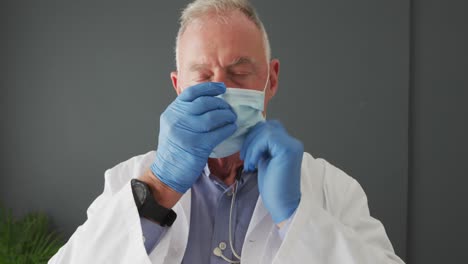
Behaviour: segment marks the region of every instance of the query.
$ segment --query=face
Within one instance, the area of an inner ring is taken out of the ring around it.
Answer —
[[[192,22],[186,29],[180,38],[178,49],[178,71],[170,73],[174,88],[178,94],[188,87],[201,82],[224,82],[226,86],[244,89],[263,90],[266,83],[265,110],[268,102],[275,94],[278,86],[279,61],[275,59],[269,62],[266,56],[262,33],[258,28],[239,11],[234,11],[227,15],[225,20],[221,20],[214,14],[209,14]]]

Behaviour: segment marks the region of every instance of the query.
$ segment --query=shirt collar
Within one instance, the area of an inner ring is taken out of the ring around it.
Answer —
[[[215,175],[211,174],[211,172],[207,163],[204,168],[202,177],[207,177],[210,181],[211,182],[225,190],[230,189],[232,185],[228,187],[225,183],[218,179]],[[238,180],[239,184],[238,188],[238,192],[245,185],[249,182],[251,182],[250,178],[251,179],[255,177],[252,176],[257,174],[257,171],[251,172],[247,172],[243,171],[243,167],[241,167],[240,170],[240,177]]]

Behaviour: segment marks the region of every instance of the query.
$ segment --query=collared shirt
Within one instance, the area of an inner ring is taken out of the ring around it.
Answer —
[[[223,255],[231,260],[238,261],[232,252],[229,240],[229,220],[231,203],[233,196],[233,188],[235,184],[228,186],[211,173],[207,165],[202,174],[191,188],[191,204],[190,225],[188,243],[182,263],[202,263],[223,264],[228,263],[220,257],[213,254],[213,250],[218,247],[222,250]],[[231,224],[232,232],[232,240],[234,249],[238,255],[242,255],[242,247],[247,230],[249,224],[259,195],[256,172],[242,172],[238,178],[237,183],[238,184],[233,207]],[[142,229],[145,243],[145,247],[148,254],[152,251],[166,231],[167,227],[162,227],[144,218],[141,218]],[[283,238],[290,221],[278,231]]]

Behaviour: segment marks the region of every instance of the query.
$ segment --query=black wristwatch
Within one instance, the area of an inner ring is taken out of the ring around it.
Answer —
[[[155,200],[148,185],[144,182],[137,179],[131,179],[131,185],[134,199],[140,216],[154,221],[158,223],[162,226],[171,226],[175,220],[178,215],[171,209],[166,208],[158,204]]]

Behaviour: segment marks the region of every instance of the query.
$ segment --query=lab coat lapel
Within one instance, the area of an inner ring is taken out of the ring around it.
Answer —
[[[267,210],[264,206],[260,196],[256,204],[245,238],[242,250],[242,257],[241,262],[247,264],[260,263],[263,252],[265,249],[265,242],[270,230],[274,224]]]
[[[256,228],[258,224],[262,222],[267,215],[268,217],[268,212],[266,208],[264,206],[261,197],[259,196],[254,210],[252,216],[246,235],[247,238],[251,232]]]

